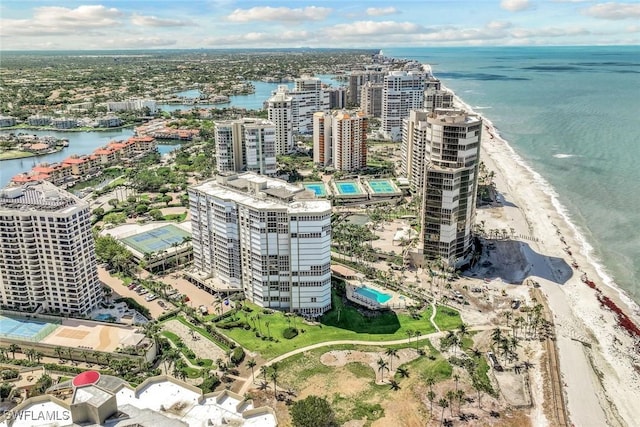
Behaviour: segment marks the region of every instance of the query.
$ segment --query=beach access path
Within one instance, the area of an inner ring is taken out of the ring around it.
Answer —
[[[619,328],[612,312],[601,307],[594,290],[581,282],[583,272],[598,283],[598,287],[631,317],[637,324],[640,320],[634,311],[637,307],[629,306],[616,289],[609,288],[600,277],[575,228],[559,212],[552,197],[546,192],[543,180],[527,168],[489,122],[484,124],[481,159],[490,171],[496,172],[494,180],[501,204],[498,216],[495,207],[484,217],[481,209],[478,213],[478,220],[487,220],[486,228],[515,229],[515,236],[526,236],[520,247],[529,264],[525,275],[539,282],[552,312],[556,329],[561,372],[570,420],[575,425],[585,426],[608,425],[634,425],[640,417],[640,407],[637,403],[640,396],[640,373],[634,369],[634,363],[638,363],[632,338]],[[578,265],[579,269],[571,269],[572,261]]]

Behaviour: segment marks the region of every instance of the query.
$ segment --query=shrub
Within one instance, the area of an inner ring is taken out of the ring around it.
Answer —
[[[283,337],[287,339],[291,339],[297,336],[298,335],[298,331],[297,329],[292,327],[287,327],[283,332]]]
[[[236,347],[233,351],[232,355],[231,356],[231,360],[235,365],[239,365],[243,360],[245,356],[245,353],[242,347]]]
[[[245,329],[250,326],[245,322],[243,321],[234,321],[230,322],[224,323],[219,323],[218,326],[219,327],[223,329],[226,329],[241,328]]]
[[[0,375],[3,380],[13,379],[18,378],[19,374],[19,371],[15,369],[5,369],[0,372]]]

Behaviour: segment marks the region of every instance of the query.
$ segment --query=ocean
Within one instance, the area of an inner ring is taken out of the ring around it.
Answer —
[[[545,179],[549,192],[555,192],[563,210],[580,231],[593,258],[599,262],[605,281],[614,283],[640,304],[640,136],[640,48],[636,46],[582,46],[575,47],[415,48],[384,49],[383,54],[390,57],[414,59],[431,65],[433,73],[466,103],[493,123],[501,135],[530,167]]]

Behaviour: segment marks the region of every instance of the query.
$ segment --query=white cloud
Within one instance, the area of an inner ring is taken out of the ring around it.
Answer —
[[[583,10],[583,14],[589,16],[600,19],[614,20],[631,19],[636,19],[640,18],[640,4],[608,2],[595,5]]]
[[[306,31],[285,31],[283,32],[252,32],[240,34],[234,34],[218,37],[209,37],[202,41],[204,45],[212,47],[254,47],[258,45],[264,47],[287,46],[292,46],[293,42],[296,46],[303,45],[307,45],[316,38],[312,34]]]
[[[139,15],[134,13],[131,17],[131,22],[135,25],[140,26],[163,27],[177,27],[193,25],[193,23],[189,21],[178,20],[174,19],[167,19],[159,18],[155,16],[149,16]]]
[[[501,8],[513,12],[525,10],[531,7],[529,0],[502,0],[500,4]]]
[[[370,16],[382,16],[396,14],[400,12],[394,7],[390,6],[391,7],[387,7],[381,8],[371,7],[366,9],[366,14]]]
[[[380,22],[374,21],[359,21],[347,24],[339,24],[326,28],[325,31],[334,38],[341,37],[351,37],[367,35],[409,34],[417,33],[427,31],[423,26],[409,22],[384,21]]]
[[[174,46],[178,41],[174,39],[168,39],[157,37],[123,37],[125,38],[109,39],[104,39],[102,47],[113,48],[137,48],[141,49],[157,47]]]
[[[114,8],[107,8],[101,5],[81,5],[74,9],[62,7],[35,7],[33,17],[29,19],[6,19],[0,20],[1,35],[19,35],[36,36],[60,34],[74,34],[80,31],[92,31],[97,28],[115,27],[121,23],[117,20],[123,16],[122,12]]]
[[[509,22],[497,21],[491,21],[485,26],[489,29],[499,30],[500,29],[505,29],[510,27],[513,25]]]
[[[294,9],[285,7],[268,7],[256,7],[249,9],[235,9],[226,19],[235,22],[268,21],[281,21],[285,22],[308,21],[319,21],[323,20],[331,13],[331,9],[322,7],[311,6],[303,8]]]
[[[592,34],[590,31],[584,28],[580,27],[567,28],[563,27],[564,28],[552,28],[530,29],[515,29],[510,31],[510,35],[515,38],[530,38],[565,37],[582,36]]]

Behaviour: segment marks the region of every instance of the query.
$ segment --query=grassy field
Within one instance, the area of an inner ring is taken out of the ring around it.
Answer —
[[[352,362],[340,367],[328,367],[321,363],[320,358],[329,349],[317,349],[294,356],[278,364],[279,383],[282,388],[295,390],[300,397],[312,394],[326,397],[334,410],[340,424],[353,420],[363,420],[366,427],[379,418],[393,419],[401,412],[394,412],[394,408],[404,406],[406,411],[415,413],[420,404],[411,390],[418,383],[424,383],[425,378],[432,376],[437,382],[451,378],[452,366],[432,347],[424,345],[427,355],[401,366],[408,369],[409,376],[405,378],[395,377],[401,391],[393,391],[388,384],[382,385],[376,384],[376,372],[369,366],[362,363]],[[348,345],[331,347],[331,350],[343,350],[373,352],[385,352],[385,347]]]
[[[0,160],[7,160],[23,158],[34,157],[35,155],[34,153],[17,150],[11,150],[7,151],[4,151],[0,152]]]
[[[249,350],[259,352],[264,358],[269,359],[298,348],[322,342],[341,340],[372,341],[385,341],[409,338],[408,331],[418,331],[422,334],[436,332],[429,320],[431,309],[426,309],[415,318],[405,314],[397,314],[391,311],[377,313],[376,317],[365,317],[353,307],[344,305],[340,298],[334,296],[332,310],[323,316],[317,324],[311,324],[302,321],[300,317],[288,316],[281,312],[266,313],[260,308],[251,304],[246,305],[250,311],[244,309],[231,318],[226,319],[222,322],[234,322],[248,326],[222,330],[227,335]],[[449,309],[442,313],[439,306],[435,322],[443,329],[451,329],[460,325],[461,321],[458,313]],[[299,329],[299,334],[291,339],[285,339],[282,332],[289,327]]]

